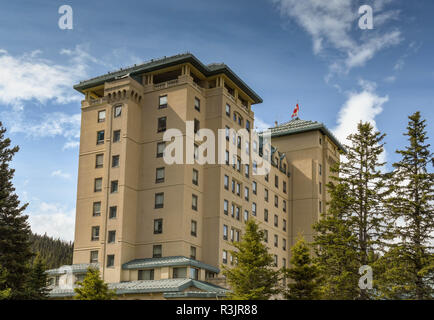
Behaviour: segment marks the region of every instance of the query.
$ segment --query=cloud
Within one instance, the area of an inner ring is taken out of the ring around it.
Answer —
[[[313,46],[313,50],[316,55],[320,54],[324,56],[326,49],[333,49],[338,51],[338,58],[333,58],[330,67],[330,73],[347,73],[350,69],[364,65],[383,49],[397,44],[402,41],[401,33],[398,29],[388,31],[381,33],[377,30],[358,30],[358,18],[359,20],[357,1],[353,0],[332,0],[328,1],[316,0],[272,0],[283,16],[295,20],[312,38]],[[374,26],[383,25],[390,20],[397,18],[400,12],[396,10],[383,12],[385,6],[392,1],[388,0],[375,1],[373,6],[374,14]],[[331,56],[336,57],[336,53]],[[355,36],[359,33],[359,37]],[[358,33],[354,32],[355,29]]]
[[[60,170],[56,170],[51,173],[51,176],[55,177],[59,177],[65,179],[71,179],[72,177],[73,176],[69,173],[65,173],[61,171],[63,170],[58,169]]]
[[[274,126],[272,125],[267,123],[261,119],[257,117],[255,117],[255,124],[254,124],[256,132],[261,132],[270,128]]]
[[[34,233],[42,234],[47,233],[47,235],[69,241],[74,241],[75,211],[75,209],[67,209],[65,206],[55,203],[40,202],[34,201],[30,205],[26,212],[29,217],[29,221],[31,228]]]

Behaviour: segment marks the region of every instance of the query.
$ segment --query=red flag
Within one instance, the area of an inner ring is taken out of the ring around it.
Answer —
[[[297,103],[295,108],[294,109],[293,113],[291,118],[298,117],[299,107],[298,103]]]

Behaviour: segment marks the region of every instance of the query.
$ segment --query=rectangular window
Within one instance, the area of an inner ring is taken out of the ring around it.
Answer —
[[[278,227],[278,216],[276,215],[274,215],[274,226],[277,227]]]
[[[255,202],[253,202],[252,205],[252,215],[255,216],[256,216],[257,212],[257,206]]]
[[[277,247],[278,247],[278,235],[274,235],[274,246]]]
[[[237,164],[236,168],[238,172],[241,172],[241,160],[238,156],[237,159]]]
[[[194,260],[196,260],[196,247],[192,246],[190,248],[190,258]]]
[[[319,182],[319,194],[322,194],[322,184],[323,183]]]
[[[227,191],[229,188],[229,178],[226,174],[224,177],[224,187]]]
[[[275,177],[275,187],[278,188],[279,186],[278,180],[278,176],[276,174]]]
[[[114,264],[115,256],[111,254],[112,255],[107,255],[107,265],[108,269],[110,267],[114,267]]]
[[[254,166],[252,168],[253,174],[257,174],[257,165],[256,161],[253,161],[252,165]]]
[[[116,232],[115,230],[111,230],[109,231],[108,232],[108,243],[115,243],[116,236]]]
[[[194,133],[197,133],[200,129],[200,121],[196,119],[194,119]]]
[[[249,213],[248,210],[244,210],[244,217],[243,215],[244,219],[244,222],[247,222],[249,217]]]
[[[227,141],[229,141],[230,137],[230,128],[227,126],[225,126],[225,136]]]
[[[244,169],[245,175],[248,179],[249,177],[249,164],[245,164],[244,168],[245,170]]]
[[[276,255],[274,255],[274,266],[277,267],[278,267],[278,256]]]
[[[199,146],[196,144],[194,144],[194,160],[198,160],[199,158],[199,149],[198,151]]]
[[[283,200],[283,211],[286,212],[287,208],[287,204],[286,200]]]
[[[106,111],[104,110],[102,110],[98,112],[98,122],[104,122],[106,117]]]
[[[269,198],[268,195],[268,191],[266,188],[265,191],[264,198],[267,203]]]
[[[173,268],[173,277],[174,279],[179,278],[186,278],[187,276],[187,268],[185,267],[175,267],[177,268]]]
[[[240,135],[239,137],[238,135],[237,140],[237,148],[240,149],[241,149],[242,140]]]
[[[240,195],[240,191],[241,187],[240,183],[237,183],[236,186],[236,193],[239,197]]]
[[[98,226],[93,226],[91,230],[92,231],[91,234],[91,240],[94,241],[98,241],[99,239],[99,235],[100,227]]]
[[[192,209],[196,211],[198,210],[198,199],[197,195],[194,195],[193,193],[192,198]]]
[[[268,230],[264,230],[264,242],[268,243]]]
[[[241,208],[240,207],[236,207],[236,212],[235,216],[236,220],[238,220],[239,222],[240,218],[240,214]]]
[[[159,99],[159,109],[164,108],[166,108],[168,104],[167,101],[167,95],[162,95],[164,96],[160,96]]]
[[[114,168],[119,167],[120,157],[119,155],[115,155],[113,156],[112,157],[112,167]]]
[[[192,179],[192,183],[195,185],[198,185],[198,178],[199,172],[195,169],[193,169]]]
[[[265,181],[267,181],[268,183],[269,179],[269,174],[266,174],[265,177]]]
[[[319,212],[322,213],[322,203],[323,202],[319,201]]]
[[[158,208],[163,208],[164,204],[164,193],[156,193],[155,196],[155,206],[156,210]]]
[[[200,99],[196,97],[195,98],[194,106],[197,111],[200,111]]]
[[[155,157],[159,158],[164,156],[164,152],[166,144],[164,143],[166,142],[159,142],[157,145],[157,156]]]
[[[117,214],[117,206],[111,206],[109,209],[109,219],[113,219],[116,218]]]
[[[225,161],[226,165],[229,165],[229,151],[226,151],[225,154]]]
[[[225,199],[224,202],[224,214],[227,215],[228,215],[228,208],[229,204],[228,200]]]
[[[161,168],[157,168],[156,171],[156,183],[161,183],[165,181],[165,168],[163,167]]]
[[[120,141],[120,135],[121,131],[120,130],[117,130],[113,131],[113,142],[115,143]]]
[[[93,205],[93,216],[100,216],[101,214],[101,202],[94,202]]]
[[[267,222],[268,222],[268,210],[266,209],[264,209],[264,221]]]
[[[104,154],[97,154],[96,157],[96,161],[95,168],[103,168],[103,158]]]
[[[166,125],[167,117],[162,117],[158,118],[158,127],[157,132],[162,132],[166,131]]]
[[[154,280],[154,269],[150,269],[148,270],[138,270],[138,280]]]
[[[286,223],[287,225],[287,223],[285,219],[284,218],[282,223],[283,227],[283,231],[286,231],[287,229]]]
[[[234,237],[234,229],[232,228],[231,227],[230,240],[233,242],[235,238]]]
[[[98,263],[98,251],[91,251],[90,254],[90,263]]]
[[[252,184],[252,188],[253,194],[255,194],[256,196],[257,192],[257,184],[254,180]]]
[[[235,232],[235,241],[238,242],[240,241],[240,232],[241,231],[237,230]]]
[[[319,175],[322,175],[322,166],[320,163],[318,169],[319,167]]]
[[[250,121],[248,120],[246,120],[246,130],[250,132]]]
[[[197,222],[195,220],[191,220],[191,235],[195,237],[197,236]]]
[[[225,109],[227,117],[228,116],[230,116],[230,105],[228,104],[226,104],[226,108]]]
[[[162,245],[153,245],[153,258],[161,258],[162,256]]]
[[[278,208],[278,197],[279,196],[275,195],[275,199],[274,203],[276,208]]]
[[[282,248],[285,252],[286,250],[286,239],[283,239],[283,243]]]
[[[228,240],[228,227],[227,225],[223,225],[223,240]]]
[[[248,201],[249,201],[249,190],[246,186],[244,192],[244,194],[245,200]]]
[[[227,264],[227,255],[228,255],[226,250],[223,250],[222,255],[222,262],[225,264]]]
[[[97,134],[97,144],[103,144],[104,142],[104,132],[106,131],[102,130],[100,131],[98,131]]]
[[[96,178],[94,181],[94,192],[101,192],[102,190],[102,178]]]
[[[121,116],[122,110],[122,105],[118,105],[114,107],[114,117],[116,118]]]
[[[198,280],[199,273],[199,269],[195,268],[190,268],[190,279]]]
[[[163,219],[154,219],[154,234],[162,234],[163,230]]]
[[[285,181],[283,181],[283,192],[286,193],[287,191],[287,185]]]
[[[235,193],[235,186],[236,184],[234,180],[232,180],[232,192]]]
[[[118,182],[116,179],[115,181],[111,181],[111,188],[110,192],[113,193],[119,192],[118,191]]]

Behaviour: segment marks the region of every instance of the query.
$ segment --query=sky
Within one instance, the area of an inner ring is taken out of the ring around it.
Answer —
[[[81,94],[71,88],[80,81],[152,59],[190,51],[204,63],[225,62],[265,101],[253,107],[256,126],[261,128],[288,121],[297,102],[300,106],[300,119],[323,122],[343,142],[360,121],[369,121],[379,130],[387,134],[384,158],[390,169],[392,162],[400,160],[394,150],[404,147],[407,139],[403,136],[408,116],[418,110],[427,121],[427,131],[433,145],[434,87],[434,21],[432,17],[434,2],[430,0],[409,1],[405,0],[263,0],[211,1],[207,0],[85,1],[5,1],[0,11],[0,119],[14,145],[20,148],[11,165],[16,169],[14,184],[21,201],[30,203],[26,210],[33,232],[73,241],[77,181]],[[373,10],[373,29],[360,29],[359,7],[368,4]],[[63,4],[72,7],[72,29],[60,29],[58,21],[64,15],[58,11]]]

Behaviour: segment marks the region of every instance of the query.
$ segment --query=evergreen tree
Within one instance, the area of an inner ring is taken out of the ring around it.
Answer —
[[[253,219],[247,221],[244,234],[241,241],[233,243],[237,250],[229,253],[234,257],[236,265],[231,269],[223,265],[223,273],[226,277],[232,291],[227,298],[237,300],[264,300],[268,299],[274,294],[279,293],[277,289],[280,271],[275,270],[273,258],[268,252],[267,248],[262,241],[264,238],[264,231],[259,229],[259,227]]]
[[[302,237],[299,238],[291,250],[292,256],[290,261],[291,267],[284,271],[286,276],[290,281],[288,282],[287,289],[284,294],[287,299],[294,300],[314,300],[319,298],[319,268],[312,260],[310,253],[310,248]]]
[[[12,179],[14,174],[14,169],[10,168],[9,165],[15,153],[19,150],[18,146],[10,148],[11,142],[9,138],[5,138],[6,129],[3,128],[0,121],[0,265],[7,271],[5,280],[0,289],[11,288],[11,299],[17,299],[24,298],[26,278],[29,271],[28,265],[29,261],[32,256],[29,239],[30,229],[27,218],[23,213],[28,204],[21,205],[12,183]]]
[[[73,246],[72,242],[67,242],[60,239],[55,239],[46,235],[47,234],[42,235],[34,234],[32,233],[30,237],[32,251],[35,255],[39,255],[46,265],[47,269],[52,269],[57,268],[63,265],[68,265],[72,264]],[[32,264],[35,259],[33,259]]]
[[[328,205],[328,209],[327,213],[322,214],[321,219],[312,227],[316,232],[314,239],[313,247],[315,250],[315,262],[318,266],[321,276],[321,283],[320,290],[322,299],[333,300],[353,300],[359,297],[358,282],[359,277],[358,273],[359,263],[357,262],[358,250],[357,237],[352,233],[351,222],[347,218],[350,209],[351,201],[348,195],[348,184],[335,184],[332,182],[327,185],[331,199]],[[336,165],[332,170],[337,170],[338,165]]]
[[[6,287],[6,283],[7,273],[6,269],[5,269],[0,266],[0,300],[7,299],[10,297],[11,289]]]
[[[41,257],[38,255],[35,260],[32,267],[30,274],[28,278],[26,289],[27,289],[27,299],[39,300],[46,299],[49,291],[47,287],[47,274],[45,273],[46,269],[45,264]]]
[[[115,291],[108,289],[108,285],[100,278],[100,274],[98,269],[93,268],[89,268],[83,281],[76,283],[80,286],[74,289],[77,294],[73,299],[80,300],[112,300],[115,296]]]
[[[402,150],[395,151],[401,156],[401,160],[393,164],[394,169],[390,186],[391,191],[390,204],[391,219],[396,222],[391,229],[395,238],[390,251],[382,260],[387,265],[383,268],[388,272],[385,276],[391,283],[387,282],[379,284],[385,297],[394,298],[398,295],[408,299],[434,299],[434,293],[434,174],[427,171],[434,161],[433,154],[429,151],[430,146],[427,142],[428,138],[426,134],[426,120],[421,120],[421,113],[417,112],[410,116],[407,131],[404,135],[408,137],[409,144]],[[395,260],[393,269],[386,263]]]

